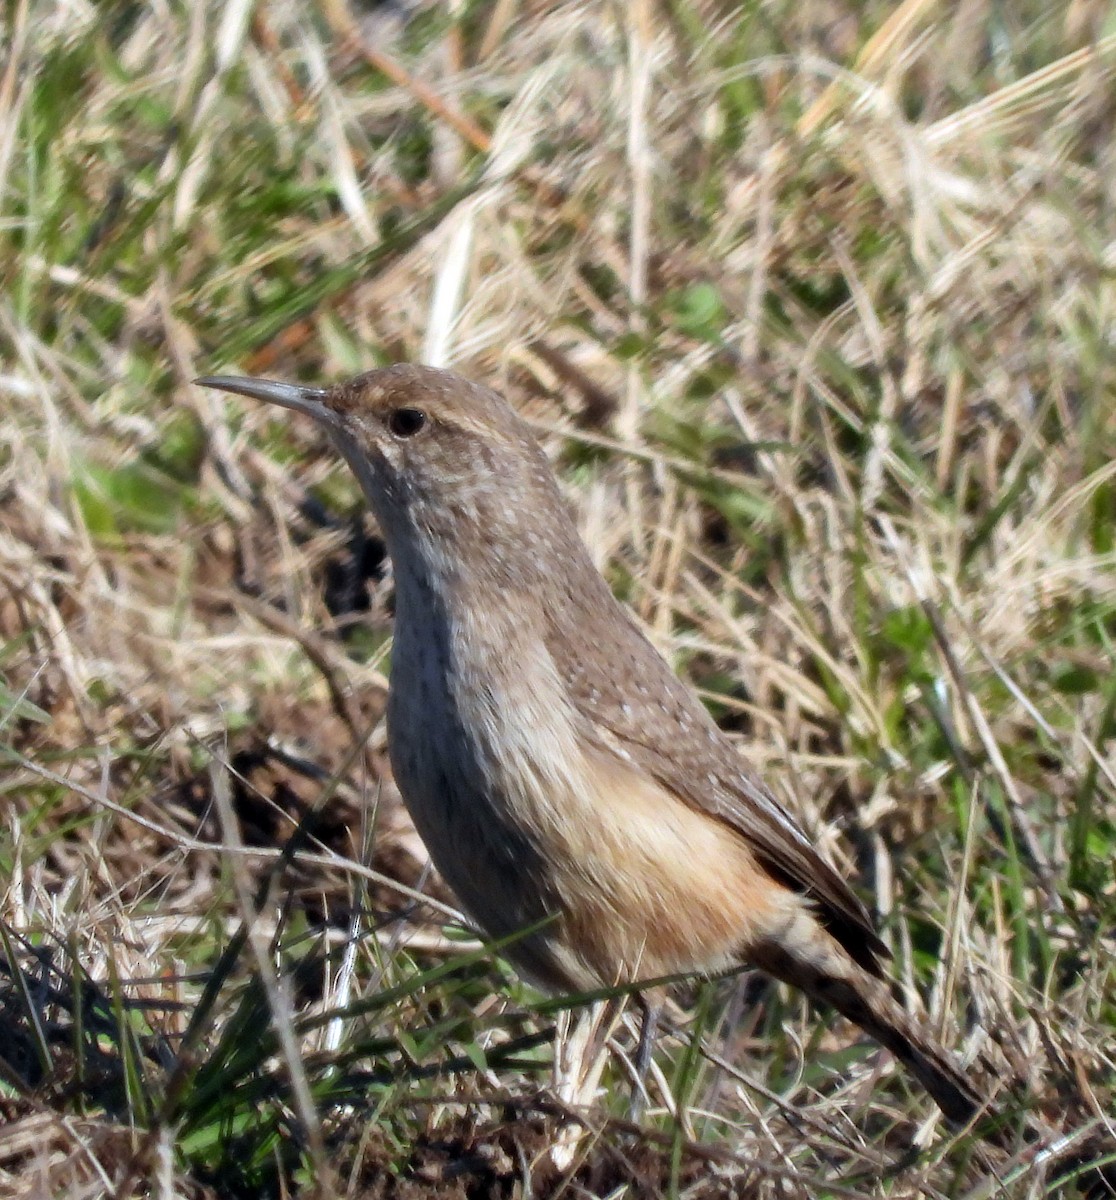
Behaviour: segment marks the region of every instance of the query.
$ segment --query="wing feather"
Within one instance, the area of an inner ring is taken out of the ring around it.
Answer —
[[[626,610],[616,604],[625,621],[612,646],[594,645],[591,653],[578,657],[567,652],[554,657],[565,666],[567,688],[586,724],[586,732],[599,748],[617,755],[647,773],[686,804],[727,824],[748,843],[761,865],[777,880],[812,899],[823,923],[859,964],[876,976],[883,974],[880,962],[891,954],[879,937],[867,909],[836,870],[819,853],[801,829],[713,721],[699,700],[675,675],[642,634]],[[550,630],[554,637],[564,636],[563,619]]]

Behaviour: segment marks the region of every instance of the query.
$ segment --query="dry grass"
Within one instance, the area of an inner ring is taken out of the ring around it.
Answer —
[[[1059,1194],[1066,1161],[1023,1141],[1028,1116],[1070,1136],[1097,1137],[1116,1106],[1116,672],[1116,12],[1108,3],[710,3],[377,5],[87,3],[9,5],[0,83],[0,745],[3,758],[0,1194],[92,1196],[1038,1196]],[[387,774],[380,722],[390,650],[390,574],[349,478],[309,427],[189,386],[217,369],[326,381],[398,359],[451,364],[506,391],[542,432],[597,561],[664,650],[875,907],[903,978],[952,1046],[1002,1072],[989,1080],[1009,1131],[1000,1150],[948,1132],[882,1053],[754,977],[683,990],[650,1113],[631,1127],[622,1058],[611,1058],[595,1103],[573,1115],[548,1090],[553,1009],[457,932]],[[541,1166],[572,1120],[589,1130],[564,1176]]]

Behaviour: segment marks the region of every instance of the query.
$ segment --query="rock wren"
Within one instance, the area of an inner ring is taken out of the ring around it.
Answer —
[[[390,758],[400,791],[433,861],[470,915],[493,939],[538,927],[506,951],[524,975],[550,989],[572,992],[687,973],[713,974],[751,963],[836,1008],[904,1061],[950,1120],[965,1122],[980,1108],[978,1097],[950,1056],[894,1001],[881,964],[888,954],[866,910],[649,642],[595,568],[562,499],[548,463],[524,422],[501,396],[448,371],[398,364],[326,389],[235,377],[210,377],[198,383],[283,406],[316,419],[354,472],[385,536],[396,580],[396,613],[388,708]]]

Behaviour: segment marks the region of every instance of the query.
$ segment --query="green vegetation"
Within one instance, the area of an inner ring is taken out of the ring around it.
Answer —
[[[1025,1197],[1067,1194],[1076,1163],[1025,1143],[1028,1121],[1095,1147],[1116,1107],[1116,14],[1109,0],[1069,4],[638,1],[630,5],[464,4],[61,4],[27,0],[7,6],[0,71],[0,912],[0,1191],[11,1196],[691,1197]],[[960,1056],[989,1064],[1005,1145],[947,1130],[888,1057],[846,1025],[754,977],[677,986],[642,1118],[629,1121],[631,1024],[552,1078],[551,1032],[582,1008],[534,993],[464,931],[426,862],[387,772],[382,716],[390,653],[390,574],[347,472],[307,423],[191,387],[192,377],[224,370],[322,382],[398,360],[438,361],[499,387],[540,430],[598,562],[677,667],[876,910],[900,979]]]

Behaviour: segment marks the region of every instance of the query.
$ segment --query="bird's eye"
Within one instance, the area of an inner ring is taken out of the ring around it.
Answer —
[[[388,428],[393,435],[402,438],[408,438],[414,436],[425,426],[427,419],[425,412],[419,409],[407,407],[403,407],[393,410],[388,419]]]

